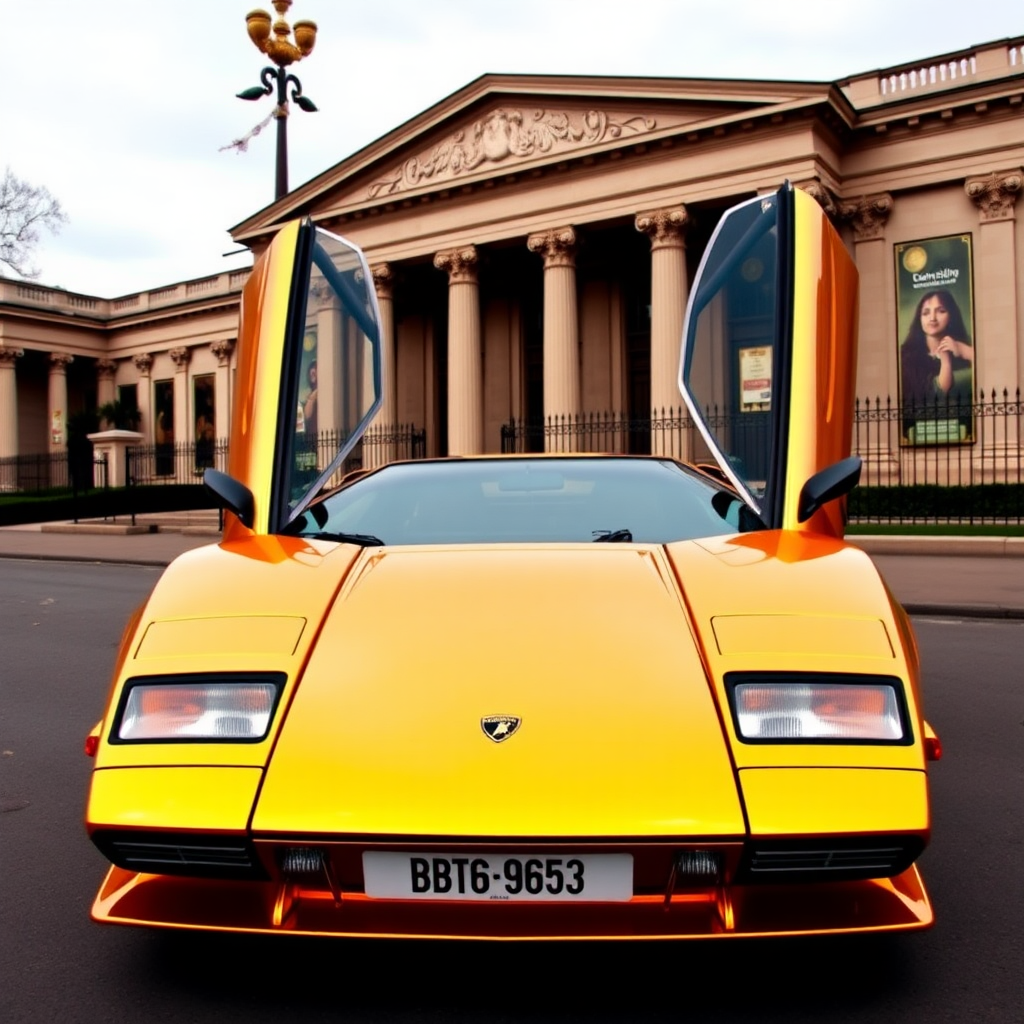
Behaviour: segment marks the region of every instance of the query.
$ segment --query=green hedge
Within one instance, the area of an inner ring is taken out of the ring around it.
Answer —
[[[0,495],[0,526],[40,522],[120,518],[154,513],[216,508],[216,501],[201,483],[180,485],[141,485],[128,488],[114,488],[88,491],[73,495],[66,492],[56,492],[28,497],[16,495]]]
[[[905,485],[886,487],[858,487],[850,494],[848,512],[851,519],[1024,519],[1024,484],[983,484],[979,485],[945,487],[937,485]]]

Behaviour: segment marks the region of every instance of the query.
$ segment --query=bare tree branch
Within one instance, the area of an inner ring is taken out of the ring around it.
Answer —
[[[40,271],[32,265],[32,251],[39,241],[41,228],[56,233],[68,219],[58,202],[45,187],[34,186],[17,178],[7,166],[0,182],[0,276],[4,276],[6,267],[21,278],[32,279],[39,276]]]

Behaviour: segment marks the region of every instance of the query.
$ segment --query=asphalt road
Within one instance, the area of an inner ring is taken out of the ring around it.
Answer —
[[[129,611],[151,588],[160,571],[130,566],[0,561],[0,1019],[6,1022],[261,1022],[266,1021],[511,1022],[860,1022],[1021,1021],[1024,900],[1020,857],[1024,832],[1021,815],[1024,622],[917,620],[926,680],[926,713],[942,736],[946,756],[933,770],[934,837],[921,863],[939,916],[935,929],[915,935],[805,940],[590,945],[362,942],[162,933],[94,925],[87,911],[106,864],[85,838],[81,820],[90,763],[82,752],[82,740],[101,709],[119,634]]]

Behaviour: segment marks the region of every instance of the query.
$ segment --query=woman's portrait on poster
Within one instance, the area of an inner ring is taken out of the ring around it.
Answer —
[[[947,415],[969,417],[973,391],[973,371],[974,351],[970,334],[959,306],[948,289],[934,289],[925,293],[917,304],[906,336],[900,347],[900,381],[905,424],[919,419]]]

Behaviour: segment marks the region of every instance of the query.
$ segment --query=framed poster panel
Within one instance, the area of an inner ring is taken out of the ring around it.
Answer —
[[[193,377],[194,438],[195,442],[195,467],[197,471],[214,466],[214,456],[216,435],[215,398],[215,375],[210,374]]]
[[[973,411],[975,347],[974,328],[972,238],[969,233],[896,244],[894,248],[897,316],[901,444],[910,446],[971,443],[975,436]]]
[[[175,435],[174,412],[174,383],[172,379],[154,381],[154,400],[153,404],[154,414],[155,467],[156,475],[167,476],[174,474],[174,449]]]

